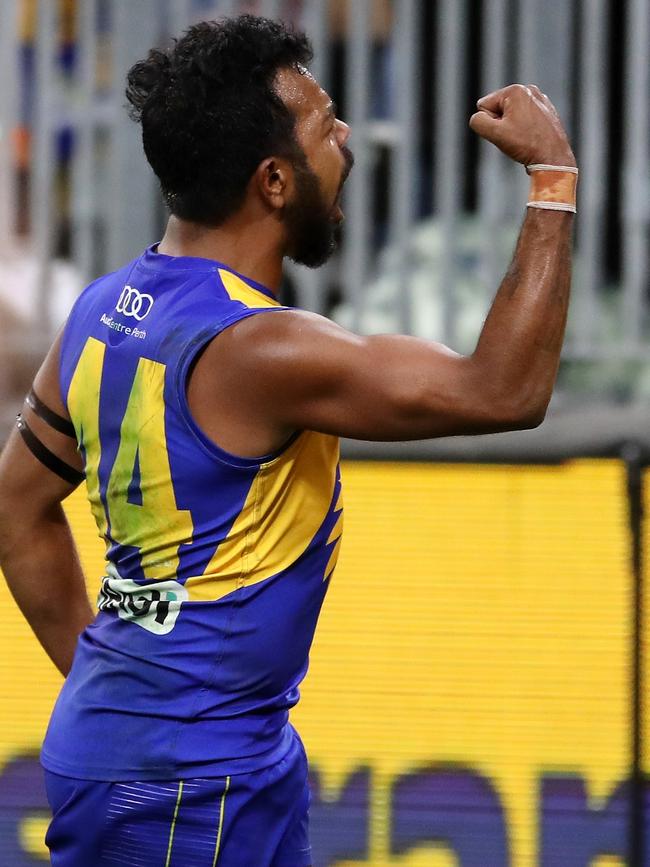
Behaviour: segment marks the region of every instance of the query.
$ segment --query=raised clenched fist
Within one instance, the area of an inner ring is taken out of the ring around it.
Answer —
[[[541,164],[576,166],[575,158],[562,123],[553,104],[535,85],[514,84],[493,92],[481,98],[477,103],[478,110],[470,119],[470,125],[473,131],[494,144],[510,158],[525,165]]]

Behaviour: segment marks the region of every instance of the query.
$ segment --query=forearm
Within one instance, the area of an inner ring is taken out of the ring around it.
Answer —
[[[567,212],[528,208],[511,265],[501,284],[483,329],[473,357],[474,362],[491,377],[490,387],[498,393],[514,396],[518,405],[529,410],[532,415],[543,414],[550,399],[557,373],[566,324],[571,282],[571,242],[573,215]]]
[[[0,565],[14,598],[49,657],[64,676],[69,672],[79,634],[95,617],[87,596],[83,574],[67,520],[60,505],[56,505],[42,515],[21,520],[19,515],[4,515],[0,525]]]

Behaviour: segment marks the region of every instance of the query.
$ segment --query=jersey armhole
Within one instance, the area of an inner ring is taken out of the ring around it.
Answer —
[[[227,328],[253,315],[265,313],[278,313],[292,309],[288,307],[272,307],[268,308],[253,308],[238,312],[225,319],[209,331],[203,333],[200,339],[189,343],[181,357],[175,383],[176,396],[181,415],[188,429],[203,448],[209,455],[227,465],[244,469],[256,468],[263,464],[269,463],[280,457],[300,437],[303,432],[299,430],[293,433],[283,445],[273,452],[256,457],[244,457],[236,455],[222,448],[209,437],[198,424],[192,415],[187,398],[187,381],[193,362],[208,344]]]

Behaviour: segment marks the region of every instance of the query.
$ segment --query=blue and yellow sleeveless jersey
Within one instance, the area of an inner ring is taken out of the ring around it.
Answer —
[[[303,431],[277,453],[254,459],[231,456],[208,439],[191,417],[186,398],[187,374],[202,348],[225,328],[251,315],[282,315],[283,309],[266,288],[211,260],[160,255],[152,248],[128,266],[91,284],[74,305],[62,339],[60,370],[62,394],[74,424],[84,461],[89,501],[107,552],[96,620],[81,635],[72,668],[55,707],[42,752],[43,765],[54,773],[95,780],[164,779],[251,772],[280,760],[292,742],[287,712],[297,702],[317,619],[338,554],[343,523],[337,437]]]

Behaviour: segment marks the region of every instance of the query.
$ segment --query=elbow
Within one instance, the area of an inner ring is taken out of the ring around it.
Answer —
[[[530,430],[537,428],[544,422],[552,394],[553,385],[546,380],[520,375],[514,377],[504,369],[496,374],[493,368],[487,371],[484,366],[476,365],[475,358],[471,357],[471,361],[473,404],[476,408],[479,416],[486,420],[491,432]]]
[[[531,430],[539,427],[545,419],[546,415],[546,407],[539,409],[533,409],[524,414],[521,415],[516,430]]]
[[[542,398],[529,396],[519,400],[507,400],[501,409],[497,420],[501,430],[531,430],[539,427],[545,419],[550,400],[550,396]]]

